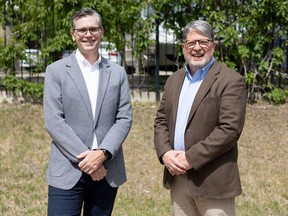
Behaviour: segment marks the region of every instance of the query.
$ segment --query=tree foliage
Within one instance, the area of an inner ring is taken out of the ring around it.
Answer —
[[[288,2],[284,0],[182,0],[175,1],[171,0],[104,0],[100,1],[82,0],[56,0],[52,1],[36,0],[0,0],[0,11],[5,16],[0,16],[0,23],[3,29],[10,38],[0,39],[0,67],[11,74],[15,73],[14,61],[25,58],[22,51],[26,48],[36,48],[41,50],[42,65],[38,66],[36,71],[43,72],[47,64],[59,59],[63,50],[76,48],[70,37],[72,15],[81,8],[88,6],[94,8],[102,15],[106,41],[111,41],[116,44],[118,50],[125,50],[127,43],[125,39],[125,34],[135,35],[135,52],[139,57],[141,52],[147,48],[150,41],[149,34],[155,30],[155,21],[162,23],[165,28],[173,30],[176,34],[179,57],[181,53],[181,30],[189,21],[197,19],[203,19],[211,23],[215,30],[217,47],[216,58],[244,75],[246,79],[250,100],[263,95],[272,95],[273,90],[279,95],[283,89],[283,95],[287,86],[287,68],[288,42],[287,38],[288,24]],[[141,9],[152,7],[154,12],[146,19],[141,18]]]
[[[181,38],[181,28],[193,19],[203,19],[208,21],[214,28],[216,33],[217,51],[216,53],[217,59],[225,63],[246,77],[248,88],[249,98],[253,101],[258,95],[267,94],[279,86],[284,91],[277,91],[278,95],[282,94],[284,97],[287,86],[288,71],[287,67],[288,55],[288,42],[287,38],[288,28],[288,19],[287,15],[288,7],[288,2],[284,0],[217,0],[197,0],[195,1],[183,0],[176,2],[168,0],[156,0],[152,3],[169,28],[175,28],[179,41]],[[286,65],[282,63],[286,61]]]

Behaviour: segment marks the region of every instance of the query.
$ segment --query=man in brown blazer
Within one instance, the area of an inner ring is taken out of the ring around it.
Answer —
[[[240,195],[242,191],[237,163],[238,152],[237,147],[237,142],[241,134],[244,125],[246,105],[246,90],[244,78],[223,64],[216,61],[213,56],[215,48],[214,34],[211,25],[205,21],[198,20],[190,23],[183,29],[182,40],[182,49],[187,65],[170,76],[166,82],[162,100],[155,119],[154,130],[154,141],[157,155],[161,163],[165,165],[163,182],[165,188],[170,189],[174,215],[179,216],[197,216],[201,215],[206,216],[224,215],[231,216],[235,215],[235,196]]]

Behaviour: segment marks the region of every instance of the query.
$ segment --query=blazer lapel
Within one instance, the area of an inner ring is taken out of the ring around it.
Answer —
[[[173,108],[172,111],[173,121],[171,122],[176,122],[178,108],[178,104],[181,91],[182,86],[184,81],[185,75],[185,70],[186,69],[182,68],[177,75],[177,78],[175,79],[175,83],[173,83],[172,88],[178,91],[175,91],[175,94],[173,94],[172,101]]]
[[[95,119],[94,124],[96,124],[97,123],[100,112],[105,94],[107,89],[111,72],[110,67],[110,66],[102,57],[102,60],[99,66],[99,84],[97,100],[97,104],[95,112]]]
[[[74,83],[77,87],[81,95],[83,100],[88,114],[93,124],[93,116],[91,106],[91,104],[87,88],[85,81],[80,68],[75,57],[75,51],[70,57],[70,62],[66,64],[67,72],[71,77],[73,79]]]
[[[194,101],[192,105],[188,119],[187,124],[188,125],[192,119],[192,118],[198,107],[201,102],[217,78],[216,76],[219,72],[220,70],[220,66],[216,61],[209,70],[200,87],[195,97]]]

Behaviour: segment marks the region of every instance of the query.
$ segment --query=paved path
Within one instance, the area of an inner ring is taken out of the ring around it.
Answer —
[[[131,93],[132,101],[135,102],[135,101],[142,102],[156,102],[156,97],[155,92],[149,91],[150,92],[146,91],[133,90],[133,92],[131,89]],[[4,103],[22,102],[20,101],[24,99],[22,98],[18,98],[18,99],[14,97],[13,96],[12,94],[8,92],[8,93],[4,90],[0,90],[0,103],[6,102]]]

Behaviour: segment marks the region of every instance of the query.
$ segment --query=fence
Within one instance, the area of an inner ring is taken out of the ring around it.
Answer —
[[[149,62],[145,62],[146,66],[141,68],[140,67],[137,59],[133,57],[134,62],[130,65],[128,67],[124,61],[118,59],[124,59],[120,53],[121,52],[117,52],[109,50],[102,50],[102,55],[106,58],[123,66],[126,70],[128,75],[128,79],[130,84],[131,92],[133,98],[141,100],[159,100],[161,90],[168,76],[172,74],[177,68],[176,66],[171,67],[172,63],[166,56],[172,56],[171,52],[169,55],[164,51],[166,50],[161,50],[160,62],[157,63],[155,57],[154,52],[148,52],[142,55],[147,55],[147,59],[149,59]],[[17,77],[30,81],[42,81],[44,76],[44,71],[40,73],[38,71],[36,74],[34,70],[36,66],[32,61],[28,62],[21,60],[15,60],[13,66]],[[27,51],[27,57],[35,60],[40,53],[40,51],[31,53],[31,50]],[[8,73],[0,69],[0,80],[4,78]],[[67,57],[67,53],[64,52],[63,57]],[[161,47],[164,48],[166,44],[161,44]],[[168,60],[171,64],[169,66]],[[33,58],[30,58],[32,54]],[[158,97],[156,91],[158,91]],[[156,72],[158,75],[157,77]]]
[[[184,63],[179,60],[177,50],[176,36],[172,30],[166,30],[161,23],[158,23],[148,36],[149,40],[146,50],[143,51],[136,57],[134,46],[135,35],[125,34],[124,43],[128,45],[122,50],[117,50],[115,43],[108,41],[101,42],[100,52],[102,56],[125,67],[129,79],[132,97],[139,99],[160,100],[160,92],[168,76],[179,68]],[[41,49],[30,48],[24,50],[24,60],[15,59],[13,65],[11,65],[17,76],[23,79],[40,81],[43,77],[45,68],[35,74],[35,71],[41,55]],[[6,46],[9,42],[9,24],[2,33],[3,40]],[[54,60],[60,59],[68,56],[73,50],[63,50],[60,56],[58,54],[54,56]],[[143,19],[145,19],[149,16],[149,12],[147,9],[143,9],[142,14]],[[8,72],[1,70],[1,64],[0,67],[0,79],[4,77]]]
[[[109,40],[110,39],[109,26],[105,32],[105,40],[102,44],[100,50],[101,55],[125,67],[128,75],[130,84],[132,97],[139,99],[159,100],[160,98],[161,90],[168,76],[170,75],[179,68],[183,66],[184,61],[179,52],[179,34],[178,39],[174,30],[164,28],[163,24],[155,20],[148,36],[148,44],[146,49],[140,53],[136,52],[135,44],[136,36],[130,33],[123,36],[125,47],[120,50],[116,49],[117,45]],[[37,30],[37,39],[34,38],[34,42],[27,45],[29,49],[24,50],[25,60],[15,59],[13,65],[10,66],[16,73],[16,75],[23,79],[40,81],[43,77],[45,67],[41,70],[35,73],[35,69],[39,56],[41,56],[40,49],[35,49],[35,45],[39,39],[38,33],[44,36],[44,45],[45,43],[45,31],[38,30],[39,26],[34,26]],[[0,27],[0,40],[4,42],[5,45],[9,43],[9,28],[11,24],[6,22],[7,26],[2,29]],[[278,75],[270,79],[279,86],[287,85],[287,78],[280,79]],[[52,60],[60,59],[70,54],[72,50],[66,48],[61,54],[57,53]],[[141,12],[141,17],[144,19],[149,19],[151,8],[144,8]],[[286,60],[281,67],[283,72],[288,74],[287,62],[288,60],[288,46],[285,53]],[[6,75],[6,72],[0,69],[0,79]],[[6,7],[3,7],[4,11],[4,21],[6,20],[5,16],[8,16],[8,12],[6,11]],[[183,9],[175,7],[174,13]],[[172,19],[177,16],[171,12]],[[48,16],[54,21],[54,12],[52,18]],[[281,45],[282,41],[281,40],[277,46]],[[232,59],[237,63],[233,55]],[[16,18],[21,20],[21,16]],[[10,10],[15,10],[14,7]],[[184,11],[182,16],[185,16]],[[221,51],[224,52],[225,48]],[[218,48],[220,43],[218,43]]]

